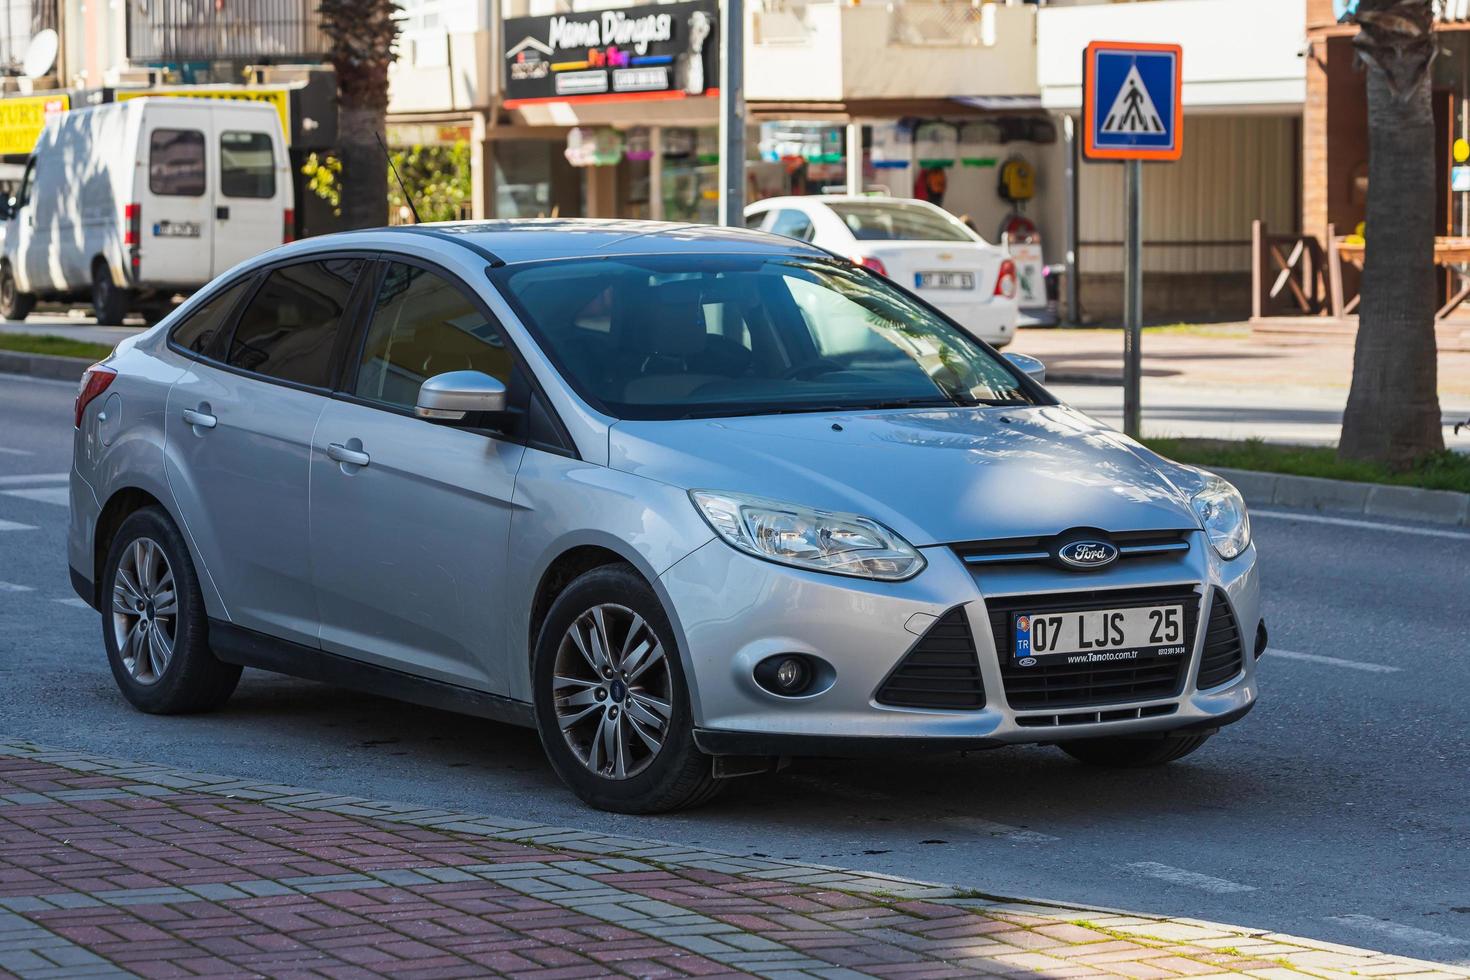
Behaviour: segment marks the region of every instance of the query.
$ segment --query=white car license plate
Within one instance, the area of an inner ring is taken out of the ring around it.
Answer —
[[[1014,617],[1015,659],[1019,666],[1032,666],[1042,660],[1084,665],[1185,655],[1187,643],[1183,605],[1161,606],[1029,614],[1019,614]]]
[[[937,272],[920,272],[915,275],[916,288],[924,289],[948,289],[971,290],[975,288],[974,273],[968,272],[935,271]]]

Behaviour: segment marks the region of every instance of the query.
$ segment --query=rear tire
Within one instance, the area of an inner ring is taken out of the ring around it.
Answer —
[[[1210,739],[1211,735],[1172,735],[1162,738],[1107,737],[1058,743],[1058,748],[1083,764],[1111,768],[1146,768],[1162,765],[1182,758],[1196,751]]]
[[[103,570],[100,600],[104,641],[111,670],[122,693],[134,707],[149,714],[178,714],[205,711],[218,707],[230,697],[240,678],[241,667],[220,662],[209,649],[207,616],[199,583],[183,538],[171,520],[159,507],[139,509],[124,520],[111,544]]]
[[[597,568],[576,579],[553,603],[541,628],[533,664],[533,700],[538,733],[556,774],[586,803],[602,810],[633,814],[663,813],[699,805],[713,798],[723,785],[713,777],[712,760],[695,746],[688,691],[669,619],[653,590],[633,569],[619,564]]]
[[[20,292],[9,263],[0,266],[0,316],[7,320],[24,320],[35,306],[36,299],[34,295]]]
[[[118,287],[113,280],[111,272],[105,261],[99,259],[94,263],[92,272],[93,276],[91,300],[92,310],[99,325],[121,325],[124,318],[129,311],[130,297],[127,291]]]

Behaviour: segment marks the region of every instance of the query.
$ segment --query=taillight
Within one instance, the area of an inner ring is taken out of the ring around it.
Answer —
[[[79,429],[85,408],[109,387],[117,375],[116,371],[99,363],[88,368],[80,383],[74,409],[74,427]]]
[[[124,244],[135,248],[141,244],[141,206],[135,203],[126,205],[124,214],[125,218]]]
[[[282,244],[294,242],[294,210],[288,208],[284,210]]]
[[[869,256],[855,255],[850,259],[854,264],[866,268],[875,272],[880,275],[887,276],[886,267],[882,261],[874,257]]]
[[[1010,259],[1004,259],[1001,263],[993,295],[1009,300],[1017,297],[1017,272],[1014,262]]]

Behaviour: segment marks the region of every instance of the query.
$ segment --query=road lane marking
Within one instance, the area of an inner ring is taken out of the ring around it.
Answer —
[[[1268,647],[1266,655],[1277,658],[1315,663],[1375,673],[1387,673],[1400,672],[1402,668],[1383,664],[1355,661],[1329,656]]]
[[[53,601],[59,604],[85,609],[91,611],[92,607],[79,597],[71,597],[67,598],[54,599]]]
[[[69,487],[57,487],[35,488],[0,491],[0,493],[10,496],[63,506],[69,506]]]
[[[1348,914],[1328,917],[1328,920],[1352,927],[1373,932],[1404,942],[1411,942],[1427,946],[1470,945],[1470,940],[1448,935],[1362,914]]]
[[[0,519],[0,532],[10,531],[33,530],[38,529],[34,526]]]
[[[973,817],[957,817],[940,820],[945,825],[987,836],[995,837],[1018,843],[1036,844],[1058,842],[1060,838],[1042,833]]]
[[[0,592],[5,592],[16,593],[33,591],[32,587],[22,585],[8,582],[0,581]]]
[[[27,474],[0,476],[0,486],[22,486],[31,484],[60,483],[68,482],[70,473],[43,473],[41,474]]]
[[[20,456],[30,456],[35,454],[30,451],[16,449],[5,447],[0,447],[0,454],[4,454]]]
[[[1123,866],[1130,870],[1160,880],[1217,894],[1224,894],[1254,891],[1255,887],[1228,880],[1198,873],[1155,862],[1134,862]]]
[[[1261,510],[1251,510],[1250,515],[1253,519],[1257,517],[1275,518],[1391,532],[1464,541],[1470,541],[1470,534],[1397,524],[1391,524],[1372,521],[1283,511]]]

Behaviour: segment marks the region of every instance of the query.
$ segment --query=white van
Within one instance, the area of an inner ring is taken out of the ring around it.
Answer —
[[[46,125],[28,162],[19,192],[3,209],[5,235],[0,260],[0,317],[22,320],[38,300],[89,300],[99,323],[116,324],[133,309],[155,316],[176,293],[192,291],[240,261],[291,238],[293,223],[293,193],[285,139],[276,109],[255,103],[183,98],[138,98],[64,113]]]

